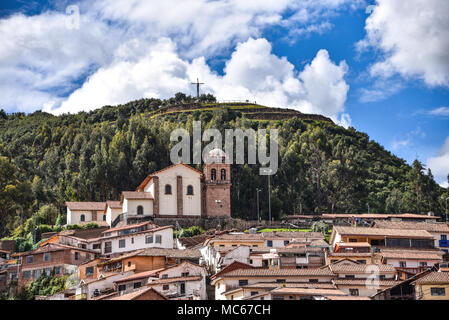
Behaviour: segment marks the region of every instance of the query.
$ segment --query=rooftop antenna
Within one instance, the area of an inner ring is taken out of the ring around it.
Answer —
[[[196,85],[197,93],[197,99],[199,100],[200,85],[204,84],[205,83],[200,83],[198,78],[197,77],[197,82],[194,82],[190,83]]]

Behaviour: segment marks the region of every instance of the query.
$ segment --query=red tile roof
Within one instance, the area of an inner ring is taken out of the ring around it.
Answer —
[[[70,210],[75,211],[103,211],[105,207],[106,203],[104,202],[66,202],[65,204]]]
[[[412,283],[413,284],[449,284],[449,272],[443,272],[439,271],[441,272],[431,272],[425,275]]]

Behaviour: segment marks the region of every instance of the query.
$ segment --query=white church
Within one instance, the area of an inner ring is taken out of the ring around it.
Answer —
[[[158,171],[152,173],[139,185],[135,191],[123,191],[120,201],[92,202],[66,202],[67,210],[67,225],[77,224],[84,225],[93,221],[101,226],[113,227],[120,221],[125,220],[132,223],[149,220],[156,218],[190,218],[231,217],[230,189],[231,185],[231,173],[230,164],[225,162],[228,156],[220,149],[216,148],[209,152],[202,172],[184,163],[175,164]]]

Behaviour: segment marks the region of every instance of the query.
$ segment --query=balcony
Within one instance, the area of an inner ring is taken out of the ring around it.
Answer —
[[[449,240],[439,240],[439,246],[442,247],[449,247]]]

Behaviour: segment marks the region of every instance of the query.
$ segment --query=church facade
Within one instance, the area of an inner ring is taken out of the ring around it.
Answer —
[[[175,164],[151,174],[139,185],[135,191],[123,191],[120,201],[109,201],[102,203],[97,202],[95,206],[90,202],[88,207],[97,207],[102,206],[103,210],[102,214],[86,214],[86,203],[67,202],[67,224],[97,222],[114,227],[118,220],[136,221],[137,222],[153,218],[181,218],[231,217],[230,193],[231,183],[231,171],[230,164],[226,163],[227,155],[220,149],[213,149],[208,155],[202,172],[184,163]],[[84,210],[77,210],[78,206]]]

